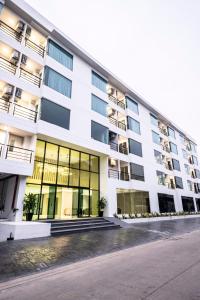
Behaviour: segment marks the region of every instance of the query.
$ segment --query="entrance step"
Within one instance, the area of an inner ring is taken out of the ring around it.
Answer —
[[[96,218],[77,219],[69,220],[49,220],[45,222],[50,223],[51,223],[51,233],[52,235],[61,234],[66,234],[86,231],[97,230],[118,229],[120,228],[120,225],[117,225],[110,221],[100,217]]]

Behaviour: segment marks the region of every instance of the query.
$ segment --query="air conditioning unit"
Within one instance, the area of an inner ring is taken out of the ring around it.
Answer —
[[[23,53],[21,60],[21,64],[26,65],[27,59],[27,55],[26,57]]]
[[[18,98],[21,98],[22,93],[22,89],[18,88],[16,88],[15,96]]]
[[[22,33],[24,29],[25,24],[24,23],[24,22],[20,20],[17,25],[16,31],[19,31],[17,32]]]
[[[26,30],[26,37],[28,37],[29,38],[31,34],[32,29],[30,29],[32,28],[28,26]]]
[[[3,90],[3,94],[8,96],[12,96],[13,92],[13,86],[9,85],[6,85]]]
[[[108,95],[110,95],[110,96],[114,94],[115,90],[114,88],[110,87],[109,87],[107,91]]]
[[[19,52],[15,50],[14,50],[11,56],[11,57],[10,61],[14,64],[16,65],[19,60]]]

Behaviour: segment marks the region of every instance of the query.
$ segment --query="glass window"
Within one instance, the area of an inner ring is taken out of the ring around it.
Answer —
[[[106,93],[107,92],[106,87],[107,89],[107,81],[99,75],[93,71],[92,72],[92,84],[102,91]]]
[[[43,182],[51,184],[56,184],[57,167],[58,166],[54,165],[45,163],[44,166]]]
[[[33,193],[32,194],[36,195],[36,206],[34,210],[33,220],[37,220],[38,218],[39,209],[40,203],[40,197],[41,187],[40,185],[28,184],[26,185],[25,194]]]
[[[130,163],[130,167],[131,179],[139,180],[140,181],[144,181],[144,167],[140,165],[134,163]]]
[[[128,128],[129,129],[138,134],[141,134],[140,129],[140,123],[134,119],[128,116],[127,118]]]
[[[171,142],[169,143],[170,145],[170,151],[173,153],[178,154],[178,152],[176,144],[175,144]]]
[[[34,163],[34,167],[32,176],[27,178],[27,182],[30,183],[41,184],[43,169],[43,163],[42,163],[35,161]]]
[[[152,132],[152,138],[153,142],[159,145],[160,145],[160,138],[159,134],[153,131]]]
[[[90,173],[90,188],[96,190],[100,189],[99,188],[99,177],[97,173]]]
[[[47,143],[46,144],[46,149],[45,158],[45,162],[53,164],[57,164],[58,150],[58,146],[53,144]]]
[[[138,105],[135,101],[128,97],[126,97],[126,104],[127,108],[133,111],[134,113],[139,114]]]
[[[156,160],[157,163],[162,164],[163,162],[162,157],[162,153],[156,150],[154,150],[154,156]]]
[[[70,159],[70,166],[71,168],[75,168],[79,169],[80,156],[80,152],[79,151],[71,150]]]
[[[172,159],[173,169],[176,170],[180,171],[180,164],[178,160],[174,159]]]
[[[38,161],[43,162],[44,158],[44,152],[45,146],[45,142],[41,141],[38,140],[36,144],[35,160]]]
[[[45,66],[44,77],[44,84],[62,94],[67,97],[71,98],[71,95],[72,81],[47,66]]]
[[[66,129],[69,129],[70,119],[70,110],[67,109],[44,98],[42,98],[41,102],[41,106],[40,119],[44,121],[48,122]]]
[[[152,114],[150,114],[150,116],[151,124],[156,125],[154,126],[158,127],[158,121],[157,117]]]
[[[188,212],[193,211],[191,212],[195,211],[194,202],[192,197],[186,197],[182,196],[181,198],[182,198],[183,211],[190,211]]]
[[[72,186],[79,186],[79,170],[70,168],[69,179],[69,185]]]
[[[90,190],[90,212],[91,216],[97,216],[98,214],[98,205],[99,193],[98,191]]]
[[[188,190],[191,191],[193,190],[192,182],[189,180],[187,180]]]
[[[51,186],[43,185],[42,188],[41,200],[40,207],[40,219],[53,218],[54,214],[55,204],[55,191],[56,187],[55,186]]]
[[[55,215],[55,219],[64,219],[69,218],[75,216],[77,217],[78,209],[78,199],[79,191],[77,188],[73,188],[61,187],[58,186],[57,189],[56,198]]]
[[[156,171],[158,182],[159,185],[165,185],[166,174],[160,171]]]
[[[59,159],[58,164],[64,166],[69,166],[69,149],[62,147],[60,147],[59,152]]]
[[[48,43],[48,55],[50,56],[60,63],[66,67],[71,70],[73,70],[73,56],[68,52],[61,47],[53,41],[51,40],[49,40]]]
[[[129,138],[129,152],[138,156],[141,156],[142,158],[142,144],[134,140]]]
[[[184,158],[187,159],[188,157],[186,150],[182,149],[182,153]]]
[[[96,140],[102,142],[106,144],[108,144],[108,128],[100,124],[93,121],[91,121],[91,137]]]
[[[184,136],[180,134],[180,139],[183,146],[185,143],[185,137]]]
[[[64,185],[68,185],[69,172],[69,168],[64,166],[58,166],[58,171],[57,184]]]
[[[192,158],[193,164],[198,165],[198,162],[197,157],[192,155]]]
[[[82,171],[81,169],[80,174],[80,186],[83,187],[89,188],[89,175],[90,173],[86,171]]]
[[[197,178],[199,178],[200,180],[200,171],[198,169],[194,169],[196,177]]]
[[[175,139],[175,132],[172,128],[168,127],[168,136],[169,136]]]
[[[192,151],[196,153],[197,152],[196,147],[196,145],[190,141],[190,146]]]
[[[183,185],[182,178],[181,178],[177,176],[175,176],[175,180],[176,188],[183,189]]]
[[[89,154],[83,153],[81,153],[80,169],[89,171],[89,165],[90,167],[89,160]]]
[[[98,97],[92,94],[92,110],[96,111],[97,112],[106,117],[107,115],[107,104],[108,106],[107,102],[104,101]]]
[[[190,174],[190,170],[189,165],[185,164],[184,163],[185,170],[188,175]]]
[[[158,197],[160,213],[173,212],[175,212],[174,197],[171,195],[166,194],[162,194],[158,193]]]
[[[99,158],[95,156],[92,156],[91,154],[90,159],[90,171],[95,172],[99,172]]]

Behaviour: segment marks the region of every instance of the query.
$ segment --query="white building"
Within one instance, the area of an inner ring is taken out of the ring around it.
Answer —
[[[32,193],[37,195],[37,206],[33,215],[33,220],[98,216],[98,199],[102,196],[106,197],[107,203],[104,215],[156,212],[189,211],[200,210],[200,176],[195,141],[190,137],[112,74],[31,7],[22,0],[6,0],[0,4],[0,174],[0,218],[5,220],[3,230],[8,234],[11,225],[17,230],[19,224],[23,224],[23,230],[27,231],[26,236],[33,236],[29,231],[32,225],[20,222],[24,219],[23,210],[24,194]],[[36,236],[41,234],[44,224],[33,222],[37,224]]]

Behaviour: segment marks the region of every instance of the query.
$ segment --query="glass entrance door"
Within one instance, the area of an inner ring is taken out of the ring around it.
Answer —
[[[78,217],[88,217],[90,215],[89,210],[89,204],[90,196],[89,189],[84,189],[80,188],[79,191],[79,195],[78,212]]]

